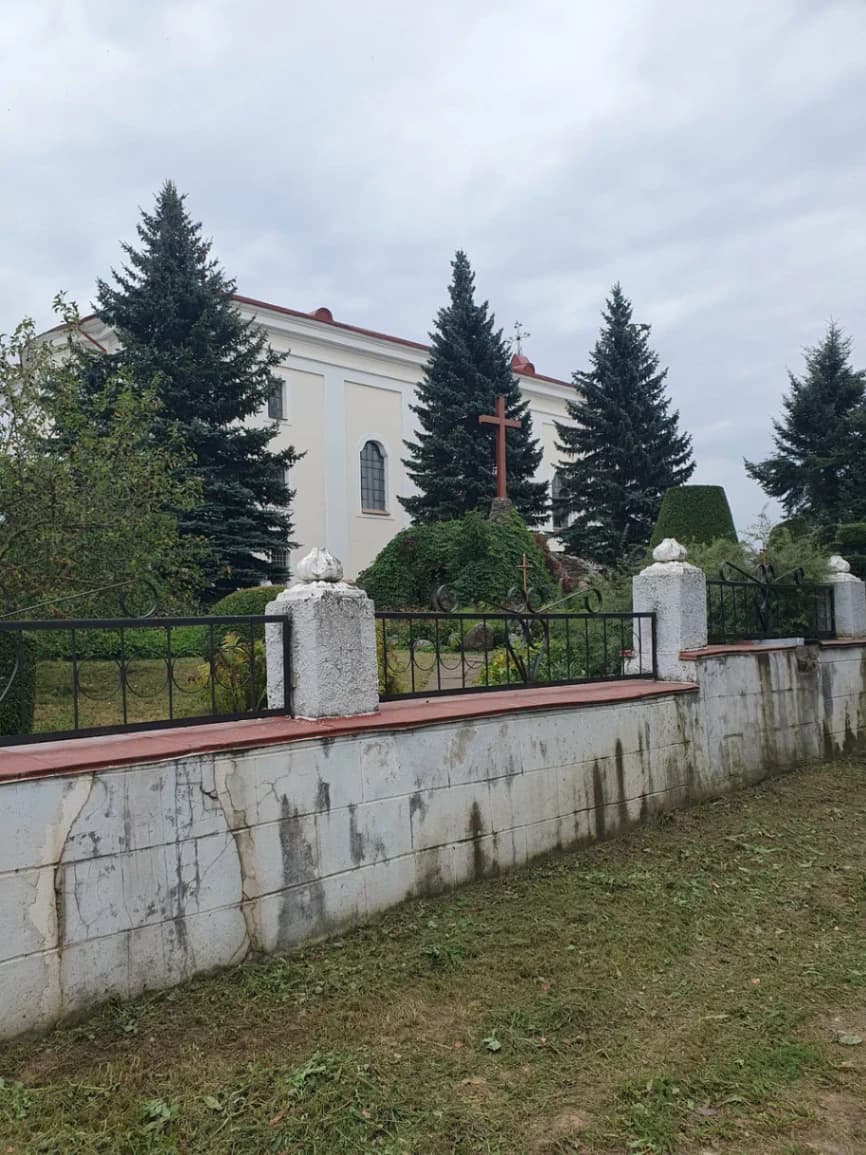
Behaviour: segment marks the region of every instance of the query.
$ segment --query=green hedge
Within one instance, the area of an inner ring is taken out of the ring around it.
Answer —
[[[358,583],[370,596],[379,609],[430,609],[433,593],[441,584],[448,584],[465,609],[477,604],[502,601],[510,589],[522,583],[519,566],[524,552],[527,558],[529,583],[547,600],[555,595],[556,587],[548,572],[543,554],[522,519],[514,511],[504,522],[492,522],[473,512],[463,518],[412,527],[396,535],[358,579]]]
[[[120,635],[118,629],[86,629],[76,631],[75,650],[78,659],[115,660],[120,657]],[[166,629],[153,626],[124,630],[123,649],[125,657],[131,659],[148,659],[165,658],[167,651]],[[171,628],[171,651],[173,657],[197,657],[207,651],[207,629],[199,626],[181,626]],[[35,636],[39,660],[72,660],[72,636],[67,628],[41,632]],[[62,620],[58,620],[58,627],[63,625]]]
[[[264,614],[269,603],[275,600],[285,587],[272,585],[235,590],[218,601],[208,608],[208,616],[256,616]],[[243,640],[248,640],[249,630],[245,629],[239,624],[230,624],[216,631],[217,644],[221,645],[228,634],[236,634]],[[264,625],[257,625],[252,631],[254,640],[260,642],[264,641]]]
[[[8,690],[0,703],[0,735],[28,734],[32,732],[35,706],[36,662],[36,646],[32,635],[23,635],[21,651],[21,663]],[[0,636],[0,693],[5,688],[15,666],[19,634],[2,632]]]
[[[235,590],[210,606],[207,611],[209,616],[248,615],[261,615],[265,613],[266,607],[270,602],[275,600],[284,588],[283,586],[267,585]]]
[[[719,486],[691,485],[668,489],[664,494],[657,522],[649,546],[654,547],[665,538],[674,538],[682,543],[708,543],[720,540],[738,541],[730,508],[723,488]]]
[[[235,591],[212,605],[207,612],[209,617],[224,615],[258,615],[264,613],[266,605],[276,597],[283,587],[277,586],[260,586]],[[158,626],[158,618],[154,618],[154,626],[124,630],[123,651],[127,659],[162,659],[167,655],[166,629]],[[120,656],[120,637],[118,629],[76,630],[76,654],[79,660],[117,660]],[[194,625],[171,627],[171,653],[174,658],[207,656],[209,646],[209,630],[204,616],[202,626]],[[60,629],[35,634],[38,660],[72,660],[72,638],[69,630]],[[237,626],[214,630],[215,644],[220,646],[227,632],[237,632]],[[263,627],[256,631],[257,638],[263,638]]]

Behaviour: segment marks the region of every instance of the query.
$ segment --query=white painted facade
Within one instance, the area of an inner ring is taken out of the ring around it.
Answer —
[[[283,414],[274,444],[279,449],[290,445],[305,455],[291,472],[290,485],[295,491],[293,564],[315,546],[324,546],[343,561],[347,578],[354,578],[410,520],[397,499],[414,491],[402,464],[405,441],[414,439],[417,427],[411,410],[429,353],[428,346],[334,321],[326,308],[309,314],[239,296],[235,303],[244,317],[252,317],[266,329],[271,346],[286,357],[278,372],[283,382]],[[557,463],[555,421],[567,422],[566,402],[573,394],[572,384],[538,374],[525,358],[515,364],[515,373],[531,412],[534,433],[544,452],[536,479],[551,483]],[[367,441],[375,441],[385,453],[385,511],[365,511],[361,505],[360,452]],[[86,335],[109,349],[116,342],[113,333],[91,316],[81,324]],[[269,420],[264,412],[254,420],[259,423]]]

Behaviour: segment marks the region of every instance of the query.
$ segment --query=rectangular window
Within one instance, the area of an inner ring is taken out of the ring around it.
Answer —
[[[290,559],[290,555],[287,549],[282,548],[271,551],[271,564],[284,574],[288,574]]]
[[[280,420],[284,419],[284,385],[281,381],[268,398],[268,417],[272,419]]]

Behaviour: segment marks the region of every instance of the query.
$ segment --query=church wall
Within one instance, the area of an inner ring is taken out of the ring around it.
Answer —
[[[291,367],[282,374],[286,379],[287,420],[279,423],[279,433],[273,444],[281,449],[291,444],[297,451],[306,453],[289,472],[289,484],[297,492],[293,508],[294,527],[292,536],[297,545],[291,559],[296,560],[325,539],[325,472],[322,467],[325,451],[324,375]]]
[[[289,483],[297,490],[293,510],[295,549],[290,557],[293,564],[314,545],[324,545],[343,562],[345,575],[352,580],[408,521],[395,497],[415,492],[400,463],[405,441],[414,438],[416,420],[410,409],[428,356],[426,348],[354,331],[307,316],[283,313],[278,309],[241,303],[240,311],[266,328],[269,343],[286,358],[280,373],[286,381],[285,419],[280,422],[274,447],[291,446],[307,455],[295,466]],[[530,404],[534,434],[540,440],[544,456],[535,478],[549,484],[558,461],[554,420],[567,420],[566,403],[574,391],[568,384],[519,374],[521,390]],[[388,516],[365,515],[360,512],[358,453],[367,436],[383,441],[388,455]],[[87,323],[101,343],[115,343],[114,335],[94,322]],[[268,420],[265,412],[250,419],[254,425]]]
[[[353,574],[361,571],[408,521],[397,499],[397,495],[405,492],[403,467],[401,461],[403,450],[403,389],[346,380],[345,385],[345,421],[348,468],[346,479],[347,537],[348,551]],[[367,440],[376,441],[385,452],[385,477],[387,512],[383,514],[362,511],[360,480],[360,451]]]

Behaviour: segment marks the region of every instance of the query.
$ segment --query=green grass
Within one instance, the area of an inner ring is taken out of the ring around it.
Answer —
[[[120,725],[124,721],[118,666],[114,661],[86,660],[79,663],[79,707],[78,728]],[[73,666],[69,661],[40,661],[36,669],[36,702],[34,718],[34,732],[62,731],[72,729],[75,722],[72,689]],[[169,697],[165,660],[132,659],[128,667],[127,718],[129,722],[159,721],[169,718]],[[204,664],[203,658],[177,658],[174,667],[174,684],[172,688],[172,705],[174,717],[189,717],[210,713],[210,702],[202,690],[197,674]]]
[[[367,1151],[395,1155],[531,1155],[539,1153],[688,1153],[799,1155],[866,1151],[866,966],[866,766],[847,764],[793,774],[731,799],[683,812],[609,843],[554,858],[439,899],[411,902],[351,934],[291,955],[246,964],[127,1004],[110,1004],[79,1025],[0,1048],[0,1153],[154,1153],[346,1155]]]

